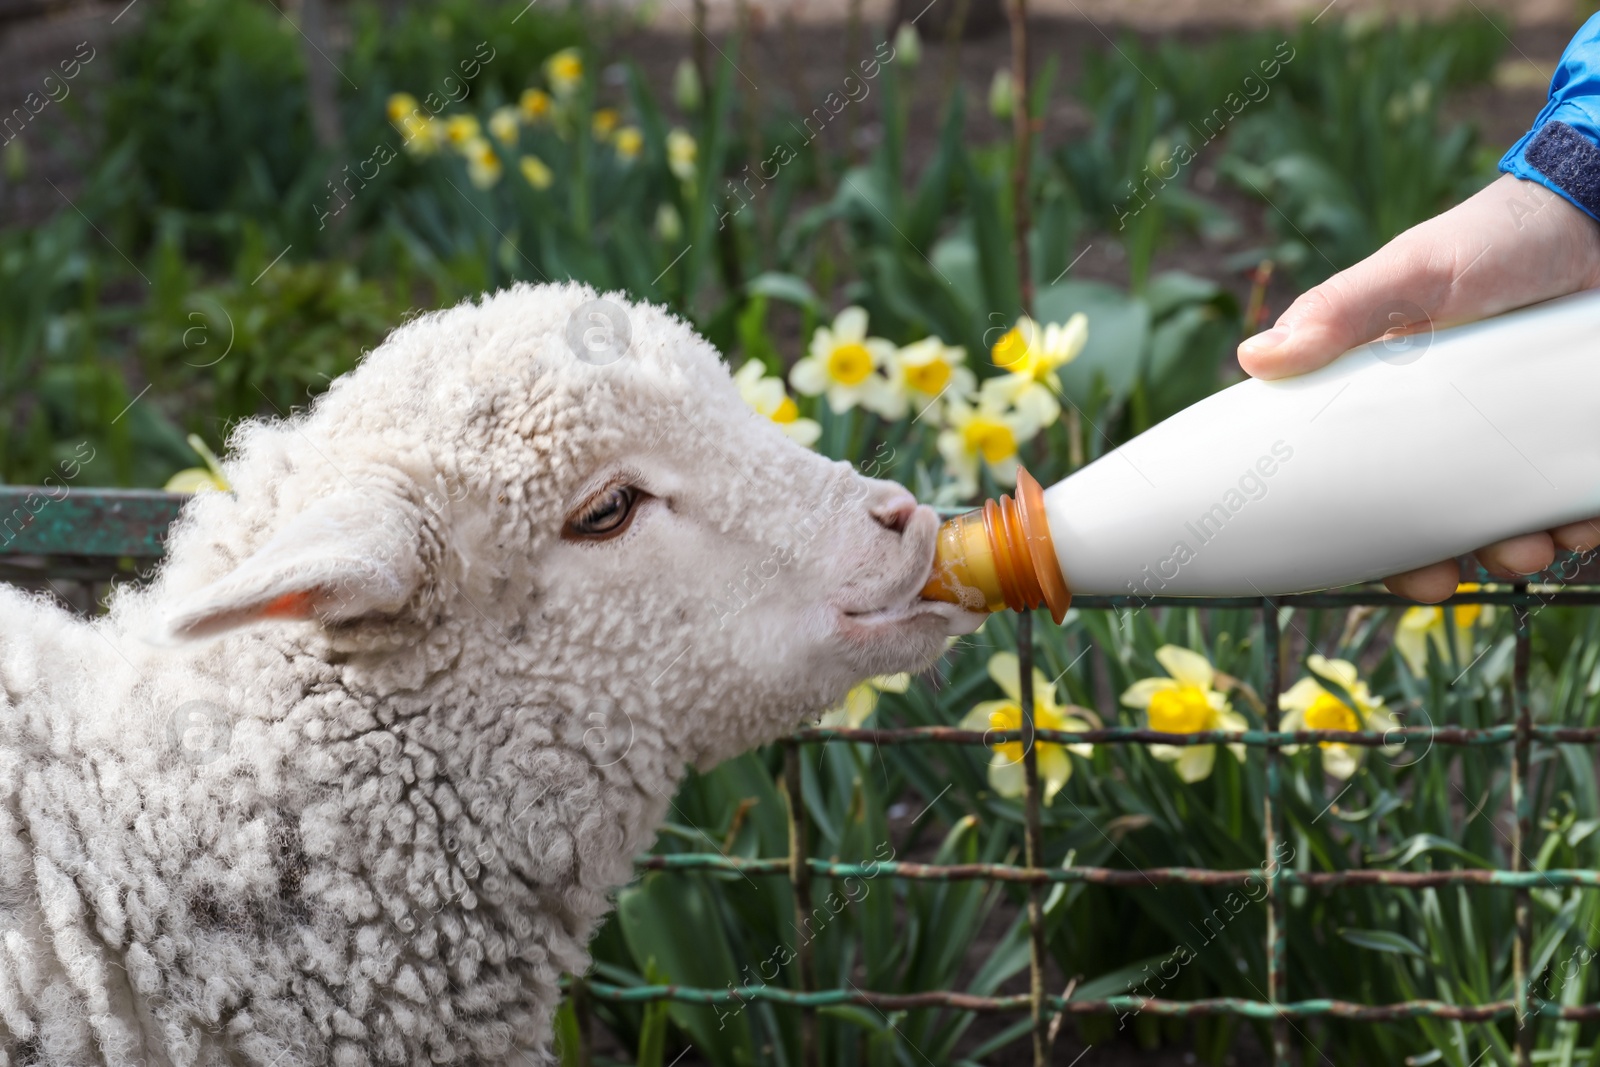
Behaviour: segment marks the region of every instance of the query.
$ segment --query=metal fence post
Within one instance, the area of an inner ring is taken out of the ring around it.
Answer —
[[[1017,643],[1018,651],[1024,775],[1025,867],[1031,870],[1040,866],[1042,849],[1033,677],[1032,612],[1021,612],[1018,617]],[[1028,884],[1027,915],[1030,931],[1030,1006],[1033,1024],[1033,1060],[1035,1067],[1047,1067],[1049,1050],[1045,1004],[1045,945],[1042,910],[1043,884],[1036,881]]]
[[[1284,970],[1286,945],[1282,888],[1280,883],[1281,865],[1277,854],[1281,835],[1281,815],[1278,802],[1282,774],[1280,749],[1275,743],[1265,747],[1264,829],[1267,879],[1267,1000],[1275,1009],[1283,999],[1285,988]],[[1276,734],[1280,727],[1279,695],[1281,688],[1279,609],[1277,601],[1265,597],[1261,608],[1265,665],[1263,698],[1266,731]],[[1287,1067],[1290,1061],[1288,1020],[1280,1013],[1271,1021],[1273,1067]]]
[[[794,896],[797,968],[802,993],[810,993],[815,987],[811,942],[806,933],[812,910],[811,891],[811,877],[806,848],[806,831],[801,780],[800,743],[792,738],[784,741],[784,779],[788,802],[789,874]],[[818,1056],[815,1007],[803,1006],[801,1010],[801,1063],[806,1067],[818,1067]]]
[[[1528,678],[1531,643],[1529,613],[1525,602],[1512,606],[1516,629],[1513,683],[1513,707],[1516,717],[1516,732],[1511,765],[1511,793],[1515,816],[1511,868],[1513,872],[1526,870],[1525,854],[1531,838],[1531,800],[1528,794],[1530,770],[1531,710],[1528,692]],[[1515,1067],[1530,1067],[1535,1034],[1534,1019],[1530,1014],[1528,965],[1531,957],[1531,927],[1530,890],[1526,885],[1513,889],[1515,934],[1512,963],[1517,1029]],[[1519,594],[1526,593],[1526,582],[1514,584],[1514,591]]]

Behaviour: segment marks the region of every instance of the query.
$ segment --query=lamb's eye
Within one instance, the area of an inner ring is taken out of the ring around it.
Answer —
[[[630,526],[641,492],[634,487],[627,485],[615,485],[603,491],[587,502],[570,517],[563,532],[569,538],[602,540],[618,536]]]

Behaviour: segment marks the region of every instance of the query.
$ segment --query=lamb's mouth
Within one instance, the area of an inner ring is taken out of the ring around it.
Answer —
[[[870,609],[840,611],[848,630],[866,634],[921,625],[931,625],[936,619],[947,636],[958,636],[971,633],[981,626],[987,616],[949,603],[914,598],[909,601]]]

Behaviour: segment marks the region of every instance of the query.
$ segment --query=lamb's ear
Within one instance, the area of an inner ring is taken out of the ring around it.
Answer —
[[[300,620],[343,621],[401,611],[427,578],[420,549],[419,514],[414,506],[384,490],[338,492],[311,505],[226,576],[190,595],[168,619],[168,633],[178,639],[205,637],[262,620]]]

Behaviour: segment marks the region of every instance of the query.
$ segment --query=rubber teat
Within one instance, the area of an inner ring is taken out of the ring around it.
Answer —
[[[1056,624],[1062,623],[1071,599],[1054,549],[1046,519],[1041,486],[1024,470],[1018,469],[1016,498],[1005,496],[987,501],[981,508],[950,519],[939,530],[933,573],[921,594],[923,598],[954,603],[975,611],[1025,610],[1047,605]]]

